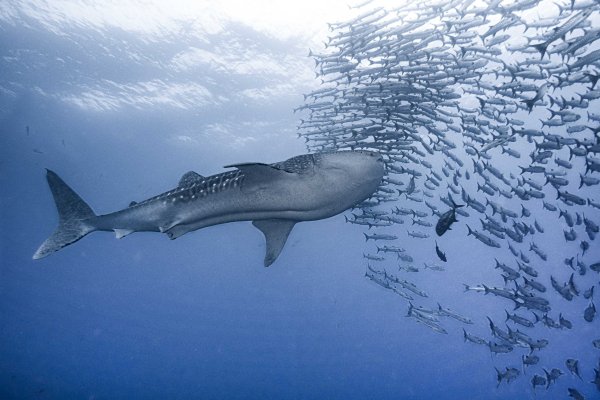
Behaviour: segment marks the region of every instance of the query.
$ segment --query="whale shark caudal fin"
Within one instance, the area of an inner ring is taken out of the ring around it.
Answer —
[[[33,259],[39,259],[47,256],[54,252],[59,250],[64,247],[75,242],[96,229],[92,224],[86,221],[96,216],[92,210],[57,174],[50,170],[47,170],[47,180],[54,198],[59,217],[59,226],[53,233],[39,248],[33,256]]]
[[[263,266],[268,267],[276,260],[284,246],[290,233],[296,222],[296,221],[280,219],[267,219],[265,220],[257,220],[253,221],[253,225],[259,229],[264,234],[266,242],[266,252]]]

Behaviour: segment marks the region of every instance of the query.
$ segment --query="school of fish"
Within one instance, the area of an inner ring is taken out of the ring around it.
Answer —
[[[407,315],[436,333],[447,334],[445,319],[453,319],[463,324],[462,335],[469,345],[487,346],[492,354],[520,352],[521,364],[496,367],[497,385],[527,378],[532,389],[549,389],[566,371],[577,378],[565,394],[576,399],[592,398],[600,393],[600,331],[594,297],[594,288],[600,284],[600,248],[595,240],[600,230],[600,79],[600,2],[596,0],[465,0],[399,1],[395,9],[369,0],[351,6],[353,18],[328,25],[330,32],[322,50],[308,52],[315,62],[319,88],[305,95],[304,103],[294,111],[302,113],[298,131],[311,151],[366,149],[380,152],[385,158],[386,176],[375,195],[355,208],[345,221],[364,226],[366,277],[382,288],[401,297],[407,306]],[[465,244],[487,248],[492,260],[486,267],[499,281],[464,283],[465,296],[491,295],[504,310],[507,320],[476,321],[441,304],[431,308],[420,304],[430,295],[411,281],[411,274],[426,270],[445,272],[446,266],[417,259],[407,244],[418,242],[429,247],[443,265],[453,264],[444,251],[444,238],[461,234]],[[596,353],[597,365],[580,365],[578,359],[566,355],[562,364],[542,368],[547,330],[573,332],[574,323],[596,327],[598,338],[585,346]],[[562,260],[548,259],[544,231],[559,224],[570,252]],[[577,303],[571,316],[552,310],[556,301]],[[472,333],[476,324],[487,325],[488,337]]]

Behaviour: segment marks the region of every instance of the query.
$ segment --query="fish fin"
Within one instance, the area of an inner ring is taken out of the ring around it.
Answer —
[[[296,223],[296,221],[280,219],[268,219],[264,220],[257,220],[253,221],[253,225],[257,228],[264,234],[266,242],[266,252],[264,262],[264,266],[267,267],[271,265],[277,258],[283,248],[292,229]]]
[[[57,174],[50,170],[47,170],[47,180],[53,195],[59,216],[59,226],[53,233],[38,249],[33,256],[33,259],[43,258],[60,249],[79,240],[89,233],[96,230],[96,227],[88,221],[96,216],[92,210],[77,193],[70,188]]]
[[[190,187],[195,184],[204,181],[205,179],[203,176],[193,171],[187,171],[181,178],[178,184],[178,187]]]
[[[168,223],[158,227],[160,233],[166,233],[176,226],[182,222],[179,220],[173,220],[175,221],[171,221]],[[168,236],[171,238],[171,235]]]
[[[129,229],[114,229],[115,234],[117,239],[120,239],[136,231]]]
[[[468,235],[472,235],[473,233],[472,229],[467,225],[466,225],[468,229]]]
[[[195,229],[189,226],[191,225],[180,224],[178,225],[173,226],[167,230],[163,230],[163,233],[166,233],[169,238],[169,239],[173,240]]]
[[[234,164],[225,166],[225,168],[233,167],[239,169],[244,175],[244,185],[262,185],[266,182],[273,181],[285,176],[290,176],[295,173],[277,167],[272,165],[260,163],[242,163],[240,164]]]

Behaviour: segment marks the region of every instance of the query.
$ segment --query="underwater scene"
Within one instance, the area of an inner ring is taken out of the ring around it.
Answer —
[[[596,0],[493,0],[193,1],[127,0],[118,2],[11,0],[0,3],[0,313],[0,399],[600,399],[600,243],[600,2]]]

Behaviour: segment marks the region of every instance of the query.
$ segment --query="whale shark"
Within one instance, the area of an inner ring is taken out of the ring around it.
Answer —
[[[172,240],[189,232],[215,225],[239,221],[249,221],[265,235],[266,244],[265,267],[270,265],[278,258],[295,223],[323,219],[334,216],[366,200],[376,191],[383,178],[384,166],[382,157],[377,152],[363,151],[338,151],[332,152],[299,155],[283,161],[270,164],[260,163],[244,163],[225,166],[234,170],[206,177],[192,171],[185,173],[181,178],[176,188],[140,202],[131,202],[128,207],[106,215],[96,215],[87,203],[54,172],[47,169],[46,177],[55,202],[59,217],[58,227],[33,255],[33,259],[43,258],[77,241],[93,231],[113,231],[118,239],[135,232],[148,231],[165,233]]]

